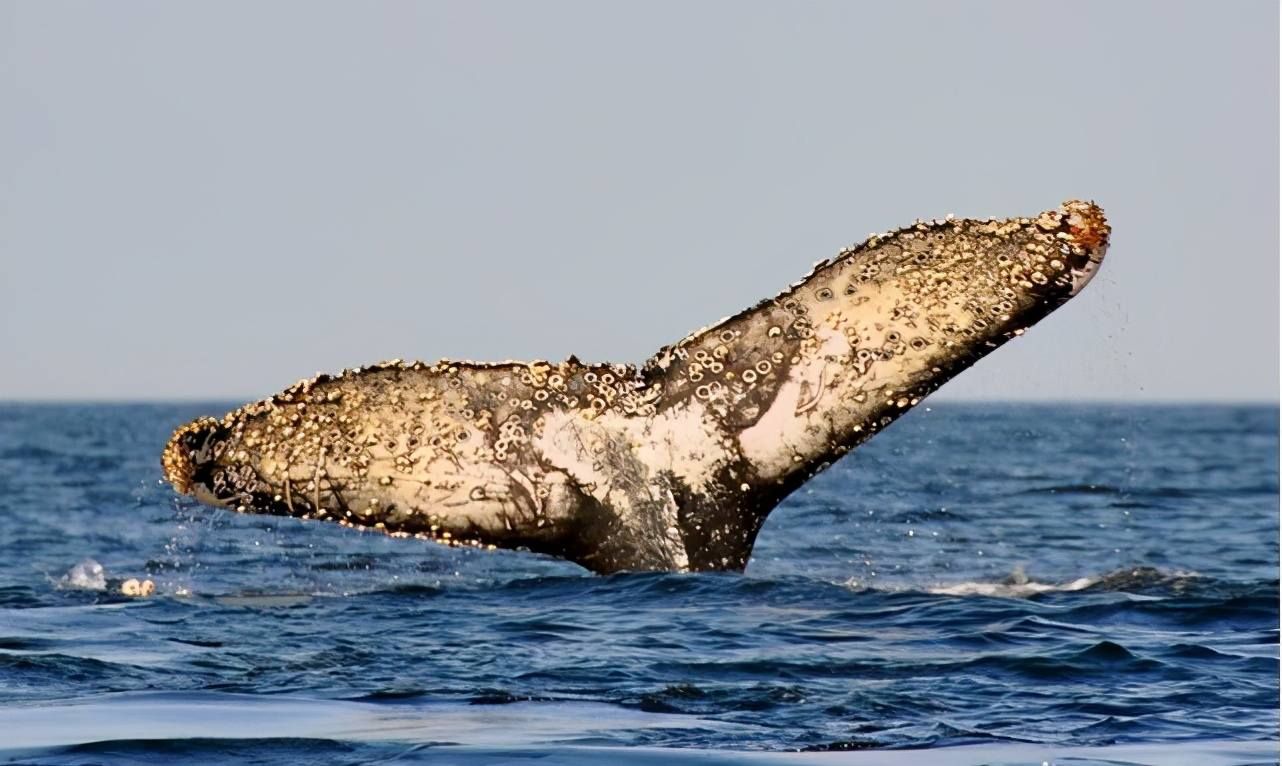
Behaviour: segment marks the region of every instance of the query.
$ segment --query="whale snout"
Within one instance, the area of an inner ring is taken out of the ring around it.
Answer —
[[[162,453],[162,465],[166,480],[180,493],[190,495],[208,487],[210,475],[216,464],[216,446],[223,438],[223,429],[218,420],[207,417],[192,421],[176,430]]]
[[[1062,204],[1057,212],[1060,219],[1060,236],[1069,246],[1068,263],[1071,279],[1069,295],[1074,297],[1094,277],[1107,251],[1111,229],[1101,208],[1093,202],[1071,200]]]

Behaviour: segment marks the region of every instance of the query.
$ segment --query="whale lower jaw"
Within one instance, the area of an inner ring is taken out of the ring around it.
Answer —
[[[1072,280],[1069,297],[1078,295],[1094,277],[1098,271],[1101,261],[1097,260],[1090,260],[1086,266],[1080,269],[1072,269]]]

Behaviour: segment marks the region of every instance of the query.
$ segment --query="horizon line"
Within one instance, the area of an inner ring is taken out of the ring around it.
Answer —
[[[1131,399],[1100,397],[1066,398],[1037,398],[1033,397],[997,398],[965,397],[961,396],[924,400],[912,409],[938,404],[1063,405],[1103,405],[1200,406],[1214,405],[1229,406],[1266,406],[1279,407],[1282,403],[1279,399],[1247,398],[1204,398],[1156,397]],[[269,395],[249,398],[216,396],[200,397],[157,397],[153,398],[131,397],[12,397],[0,396],[0,405],[111,405],[116,406],[139,405],[236,404],[251,403],[271,399]]]

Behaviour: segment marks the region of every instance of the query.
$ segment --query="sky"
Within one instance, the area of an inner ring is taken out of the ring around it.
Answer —
[[[1274,2],[672,2],[87,2],[0,1],[0,399],[251,399],[270,394],[305,376],[390,358],[642,360],[662,345],[779,291],[843,247],[918,218],[1032,215],[1072,197],[1097,200],[1114,226],[1111,254],[1085,293],[942,389],[936,399],[1137,400],[1278,400],[1278,5]]]

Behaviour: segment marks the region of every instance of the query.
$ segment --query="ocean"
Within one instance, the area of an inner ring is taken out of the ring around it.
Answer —
[[[768,519],[746,574],[590,574],[574,565],[531,554],[450,548],[317,522],[236,514],[197,506],[160,483],[159,453],[172,429],[196,415],[221,414],[234,404],[0,405],[0,763],[49,764],[647,763],[1054,764],[1253,764],[1278,762],[1279,648],[1278,407],[945,403],[917,409],[794,494]],[[131,578],[156,584],[148,597],[125,597],[120,586]]]

